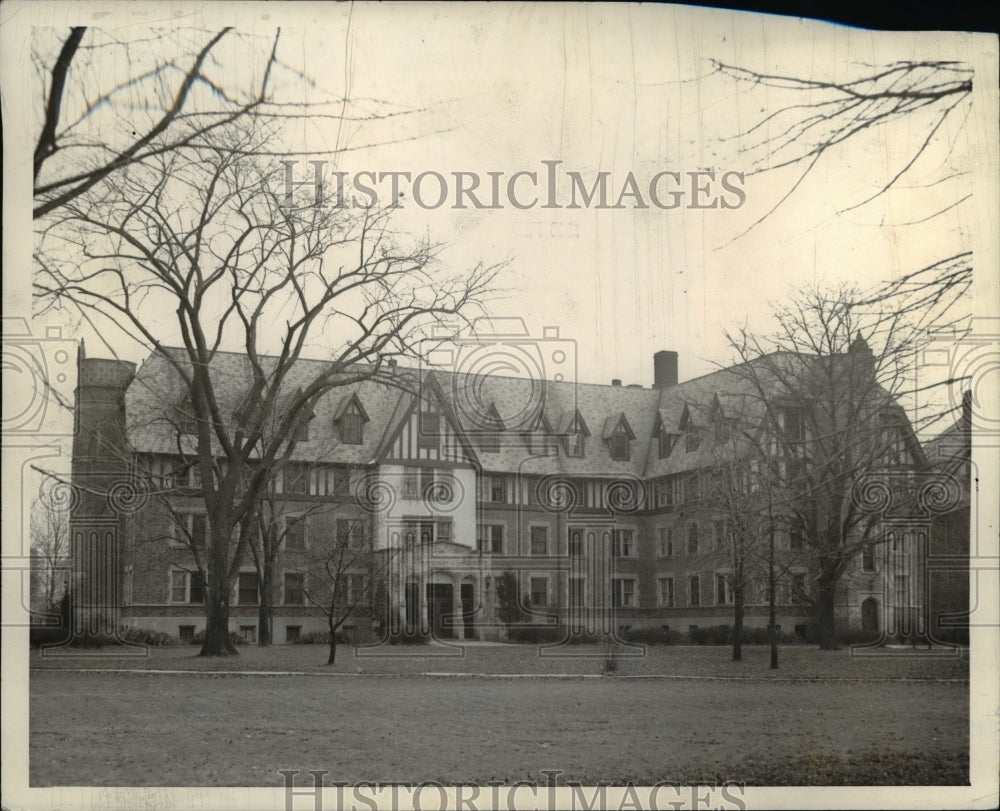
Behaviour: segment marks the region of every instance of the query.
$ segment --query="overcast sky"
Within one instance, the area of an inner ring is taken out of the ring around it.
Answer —
[[[553,326],[576,347],[579,381],[652,383],[652,354],[661,348],[679,351],[682,380],[705,373],[731,358],[721,333],[746,321],[767,330],[770,305],[801,283],[846,281],[869,287],[981,242],[983,211],[967,201],[927,223],[919,220],[974,191],[996,159],[982,149],[979,118],[953,115],[897,190],[841,216],[837,212],[868,197],[897,172],[926,137],[932,120],[919,116],[870,132],[827,154],[797,191],[767,220],[744,234],[789,189],[802,169],[744,176],[740,208],[691,209],[690,171],[715,170],[709,198],[719,195],[722,174],[750,171],[737,135],[791,99],[781,92],[743,85],[713,71],[712,59],[750,69],[833,82],[854,78],[873,66],[905,59],[976,60],[984,41],[962,34],[876,33],[813,21],[687,7],[604,5],[268,5],[235,18],[205,4],[180,6],[172,20],[145,3],[79,18],[124,41],[145,37],[151,28],[176,25],[209,31],[232,21],[266,48],[276,24],[282,26],[280,57],[312,79],[314,99],[348,97],[347,112],[411,113],[378,121],[337,125],[326,119],[309,122],[290,136],[290,147],[326,153],[340,171],[474,173],[502,172],[505,183],[516,171],[546,172],[544,161],[559,161],[561,203],[567,202],[565,172],[578,172],[589,185],[607,171],[610,197],[615,200],[631,171],[643,193],[657,172],[679,172],[688,189],[678,209],[636,208],[630,196],[619,209],[517,209],[505,199],[500,209],[454,211],[454,182],[443,207],[420,207],[405,188],[396,227],[445,243],[442,260],[456,268],[508,258],[503,298],[491,304],[496,317],[522,317],[531,336]],[[28,245],[8,246],[9,303],[27,313]],[[35,17],[34,42],[57,42],[69,19],[47,4]],[[229,79],[246,84],[255,66],[220,52]],[[25,87],[36,87],[24,47],[4,68],[25,70]],[[122,63],[110,59],[93,70],[99,80],[122,73]],[[289,73],[280,74],[276,88],[302,93]],[[38,98],[5,99],[6,104],[37,110]],[[137,347],[119,344],[123,356],[141,361]],[[21,145],[30,151],[33,133],[24,131]],[[156,55],[156,40],[143,48]]]

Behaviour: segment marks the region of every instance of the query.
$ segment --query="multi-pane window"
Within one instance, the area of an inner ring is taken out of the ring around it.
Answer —
[[[287,464],[283,472],[283,494],[308,495],[310,491],[310,466],[305,463],[292,462]]]
[[[505,477],[497,475],[485,476],[485,490],[484,492],[485,500],[495,503],[504,503],[506,500],[506,482]]]
[[[699,546],[699,532],[697,523],[690,523],[687,528],[687,554],[692,555],[698,554]]]
[[[304,585],[304,575],[300,572],[286,572],[284,575],[284,604],[289,606],[298,605],[303,605],[305,596]]]
[[[530,555],[548,555],[548,526],[530,526]]]
[[[636,552],[635,547],[633,530],[629,529],[614,529],[612,539],[612,553],[613,557],[634,557]]]
[[[791,603],[805,603],[806,585],[805,573],[793,573],[791,585]]]
[[[674,555],[673,546],[673,527],[657,527],[658,549],[658,555],[661,557],[670,557]]]
[[[613,605],[616,607],[631,607],[635,605],[635,580],[631,578],[617,578],[612,581],[613,590],[612,594],[613,598]]]
[[[255,605],[259,604],[259,580],[256,572],[240,572],[238,582],[238,603],[241,605]]]
[[[695,607],[700,605],[700,579],[698,575],[694,575],[689,578],[689,605]]]
[[[337,518],[335,524],[337,544],[342,548],[358,548],[363,544],[367,534],[367,524],[363,519],[357,518]]]
[[[361,573],[351,573],[346,576],[346,587],[347,601],[349,605],[360,605],[364,603],[365,593],[365,575]]]
[[[479,551],[485,554],[494,554],[499,555],[503,554],[504,526],[501,524],[487,524],[480,526],[479,543]]]
[[[416,467],[405,467],[402,482],[402,497],[405,499],[419,499],[421,494],[421,469]]]
[[[545,577],[530,577],[530,593],[531,605],[536,607],[540,606],[545,607],[548,603],[548,579]]]
[[[722,574],[716,574],[716,603],[719,605],[729,605],[734,603],[734,597],[732,587],[728,578]]]
[[[178,526],[175,527],[175,539],[179,544],[190,545],[201,548],[206,546],[209,533],[208,519],[206,513],[192,512],[180,513],[177,517]]]
[[[568,590],[569,604],[571,609],[578,609],[584,605],[584,578],[570,578],[568,582]]]
[[[727,543],[729,535],[727,522],[723,521],[715,521],[713,525],[715,545],[716,551],[721,551],[727,548]]]
[[[171,575],[171,603],[199,604],[204,602],[205,592],[204,583],[199,573],[180,570],[172,570]]]
[[[286,516],[285,521],[284,545],[287,550],[304,550],[306,547],[306,542],[307,516]]]
[[[875,551],[873,546],[867,546],[862,553],[862,568],[864,572],[871,573],[876,571],[876,566]]]
[[[449,518],[445,519],[438,518],[435,523],[436,531],[436,540],[443,542],[452,542],[452,519]]]
[[[364,415],[356,402],[352,401],[341,415],[339,419],[339,425],[341,440],[344,444],[355,445],[363,444]]]
[[[672,577],[662,577],[658,579],[659,591],[659,605],[662,607],[674,607],[674,581]]]
[[[439,445],[440,423],[440,413],[434,409],[430,404],[425,404],[424,410],[420,414],[419,418],[418,447],[426,449],[437,449]]]

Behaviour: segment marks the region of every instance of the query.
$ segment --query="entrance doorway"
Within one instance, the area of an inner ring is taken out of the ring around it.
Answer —
[[[445,583],[429,583],[426,588],[427,592],[427,601],[428,621],[433,635],[438,638],[452,638],[454,634],[454,628],[453,585]]]
[[[879,625],[879,604],[877,599],[871,597],[864,600],[861,605],[861,614],[862,630],[869,632],[877,632],[880,630]]]

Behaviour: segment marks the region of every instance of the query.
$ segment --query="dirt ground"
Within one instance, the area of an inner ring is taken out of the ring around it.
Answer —
[[[561,779],[583,783],[730,780],[759,785],[850,784],[965,784],[968,778],[968,683],[935,679],[829,681],[748,679],[511,678],[435,677],[401,674],[392,676],[240,675],[99,674],[40,668],[34,660],[30,680],[30,785],[253,786],[282,785],[279,769],[327,769],[327,781],[379,780],[460,782],[543,780],[542,770],[561,769]],[[834,660],[852,673],[849,655]]]

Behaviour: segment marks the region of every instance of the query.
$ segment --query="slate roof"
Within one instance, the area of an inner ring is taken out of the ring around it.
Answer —
[[[663,389],[531,380],[497,375],[475,376],[436,370],[429,374],[401,367],[394,372],[394,385],[372,380],[355,381],[334,389],[317,401],[307,440],[298,443],[293,458],[351,464],[374,464],[383,455],[422,389],[433,388],[444,402],[446,415],[460,425],[485,472],[594,477],[630,476],[652,478],[701,468],[712,461],[711,443],[703,440],[698,449],[687,453],[682,439],[666,459],[659,459],[657,427],[661,424],[666,432],[679,433],[685,408],[694,426],[707,426],[713,409],[720,409],[723,417],[762,425],[766,413],[742,367],[730,367]],[[174,368],[164,356],[154,353],[141,365],[126,395],[127,426],[132,447],[141,452],[177,453],[176,424],[166,417],[164,405],[181,402],[185,390]],[[250,379],[249,361],[242,353],[217,353],[211,372],[223,412],[230,414],[238,407]],[[368,417],[361,446],[341,444],[334,421],[355,394]],[[284,387],[290,392],[307,383],[327,367],[324,361],[301,359],[291,369]],[[624,418],[633,433],[628,460],[613,460],[607,435]],[[583,457],[567,456],[564,441],[577,413],[589,432]],[[548,441],[555,452],[543,456],[525,435],[542,422],[554,427]],[[496,426],[489,415],[494,408],[505,428],[497,452],[488,452],[479,440]],[[193,437],[182,437],[188,451],[193,449]],[[167,350],[182,358],[183,350]],[[801,358],[790,357],[788,362],[801,363]]]

